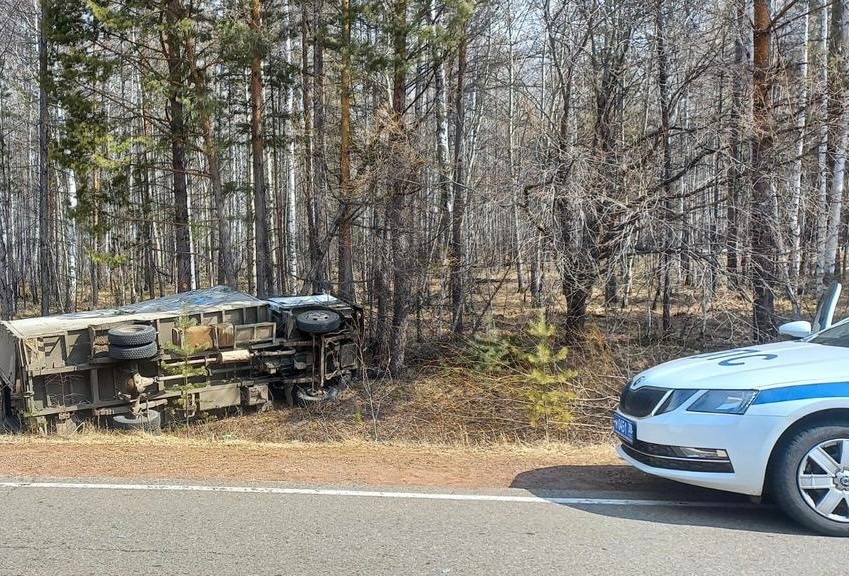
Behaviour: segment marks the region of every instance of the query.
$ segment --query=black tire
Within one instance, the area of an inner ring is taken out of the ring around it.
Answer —
[[[110,345],[108,354],[111,358],[119,360],[139,360],[151,358],[157,355],[158,351],[158,347],[156,341],[142,346],[128,347],[122,346]]]
[[[155,342],[157,334],[156,330],[153,326],[137,324],[119,326],[108,330],[108,339],[110,344],[125,347],[136,347],[141,346]]]
[[[334,386],[327,386],[314,392],[312,388],[308,388],[297,386],[294,394],[296,403],[301,406],[309,406],[331,401],[337,398],[339,394],[338,388]]]
[[[135,417],[130,413],[126,414],[121,414],[113,416],[113,428],[121,430],[135,430],[147,432],[156,435],[160,435],[162,422],[160,413],[154,410],[148,410]]]
[[[332,332],[338,330],[341,325],[342,319],[340,315],[332,310],[318,309],[313,309],[298,313],[296,316],[296,324],[299,330],[306,333],[315,334],[322,334]]]
[[[797,477],[803,462],[814,448],[830,440],[849,439],[849,425],[836,421],[829,421],[813,425],[809,428],[800,430],[785,442],[775,448],[777,456],[771,471],[770,485],[772,489],[771,497],[783,512],[803,526],[823,535],[839,537],[849,537],[849,523],[830,519],[820,514],[812,508],[799,486]],[[816,490],[809,493],[816,495]],[[849,489],[845,492],[849,497]],[[849,504],[841,504],[848,507]]]

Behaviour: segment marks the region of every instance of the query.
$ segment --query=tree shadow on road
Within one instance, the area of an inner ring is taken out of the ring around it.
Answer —
[[[813,535],[788,519],[774,506],[754,504],[746,496],[691,486],[650,476],[630,466],[620,465],[576,466],[563,465],[530,470],[518,474],[511,483],[511,488],[523,489],[541,498],[597,498],[619,500],[654,500],[678,503],[692,503],[688,505],[599,504],[563,503],[559,504],[590,513],[611,518],[675,525],[700,526],[733,530],[778,534]]]

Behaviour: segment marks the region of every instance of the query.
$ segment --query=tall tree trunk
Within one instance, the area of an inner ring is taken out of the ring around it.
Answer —
[[[678,247],[673,245],[676,239],[674,230],[676,226],[670,182],[672,169],[672,161],[670,139],[670,108],[668,84],[668,69],[665,32],[665,0],[657,0],[655,24],[657,36],[656,41],[656,53],[658,61],[658,82],[661,129],[662,164],[661,177],[661,186],[664,198],[664,222],[665,234],[664,249],[661,255],[662,290],[662,330],[665,335],[671,330],[671,268],[672,258],[671,251]]]
[[[340,201],[339,242],[338,246],[339,254],[338,269],[340,294],[343,299],[353,303],[356,299],[353,268],[353,212],[351,203],[353,199],[353,189],[351,159],[352,136],[351,115],[352,82],[351,73],[351,37],[352,15],[351,0],[342,0],[340,94]]]
[[[817,297],[824,291],[826,270],[826,241],[828,234],[829,211],[828,206],[829,173],[828,160],[829,138],[829,126],[828,122],[829,110],[828,33],[829,28],[828,23],[829,16],[827,4],[823,4],[819,9],[819,40],[817,54],[817,64],[819,71],[817,90],[819,98],[818,114],[820,123],[818,142],[817,169],[817,201],[815,282]]]
[[[14,242],[12,216],[12,198],[10,169],[11,159],[6,139],[6,116],[7,110],[6,95],[0,91],[0,319],[6,320],[10,319],[15,315],[16,301],[17,300],[13,246]]]
[[[463,235],[463,227],[465,215],[466,194],[465,185],[466,180],[465,167],[465,78],[467,63],[467,35],[464,27],[460,32],[457,55],[457,82],[455,96],[454,157],[453,191],[454,203],[451,225],[451,239],[449,256],[452,315],[452,329],[457,334],[462,334],[464,330],[464,281],[466,262],[465,245]]]
[[[523,292],[525,287],[524,278],[524,258],[519,213],[518,183],[516,181],[515,133],[515,54],[513,32],[514,18],[512,0],[508,5],[508,89],[508,161],[509,183],[511,194],[511,205],[513,254],[517,278],[517,288],[519,292]]]
[[[313,0],[312,24],[314,28],[313,65],[313,156],[312,160],[313,176],[312,210],[315,223],[314,235],[316,243],[313,264],[314,274],[313,278],[314,292],[323,292],[327,290],[326,281],[327,271],[326,250],[321,247],[326,234],[325,217],[325,209],[327,194],[326,137],[325,96],[325,63],[324,54],[325,18],[323,14],[324,0]]]
[[[310,67],[310,42],[312,38],[314,50],[317,42],[311,29],[311,17],[308,2],[301,3],[301,88],[303,120],[302,154],[303,162],[303,177],[307,218],[307,228],[309,259],[308,273],[304,282],[309,284],[314,293],[320,290],[319,276],[321,267],[319,219],[317,206],[313,162],[314,158],[313,143],[313,77]]]
[[[744,29],[748,27],[744,0],[735,0],[734,7],[735,25],[734,62],[731,74],[732,84],[731,105],[729,127],[729,152],[730,160],[727,172],[727,201],[726,266],[728,271],[732,276],[740,272],[739,252],[740,248],[740,229],[739,206],[741,199],[740,193],[743,177],[742,146],[742,136],[741,121],[743,113],[745,62]]]
[[[48,49],[47,42],[49,1],[41,0],[40,5],[38,48],[39,74],[39,121],[38,125],[39,143],[39,176],[38,180],[39,216],[39,276],[41,299],[41,313],[44,317],[49,314],[51,306],[50,241],[51,231],[50,220],[49,157],[49,140],[48,65]]]
[[[774,293],[777,253],[776,246],[775,197],[772,190],[771,167],[773,140],[773,123],[771,93],[771,46],[772,24],[769,0],[754,0],[753,42],[754,46],[753,96],[752,173],[752,215],[750,227],[752,250],[752,276],[754,293],[753,310],[753,326],[755,339],[762,342],[775,335]]]
[[[388,368],[393,375],[401,374],[405,365],[405,358],[411,290],[410,267],[411,255],[408,207],[411,183],[419,181],[410,173],[413,168],[403,154],[398,154],[399,167],[394,171],[387,220],[390,235],[392,275],[392,320],[390,334]],[[407,0],[394,0],[392,16],[393,75],[392,88],[392,131],[393,147],[405,146],[405,133],[407,129],[405,120],[407,77]]]
[[[434,63],[434,100],[436,131],[436,146],[437,174],[439,194],[439,219],[436,231],[440,260],[444,260],[447,254],[447,248],[450,243],[450,229],[451,213],[453,209],[452,195],[451,170],[449,164],[449,137],[447,115],[447,102],[445,56],[437,42],[431,44],[431,53]],[[434,3],[431,8],[431,25],[436,26],[439,21],[439,12]]]
[[[198,99],[202,102],[197,111],[203,145],[203,151],[206,158],[212,196],[212,208],[216,225],[218,252],[217,283],[236,289],[239,286],[237,282],[230,224],[227,217],[218,146],[213,120],[209,108],[211,95],[209,91],[206,71],[199,68],[193,38],[188,33],[185,40],[187,61]]]
[[[142,145],[140,149],[140,165],[141,209],[142,219],[141,230],[143,247],[144,273],[144,278],[149,298],[155,298],[158,273],[156,250],[157,242],[156,226],[152,219],[153,201],[151,183],[155,178],[147,147]],[[148,107],[147,98],[143,93],[142,102],[141,134],[145,138],[151,137],[151,122]]]
[[[838,0],[832,3],[831,14],[831,29],[829,47],[829,62],[836,64],[834,71],[830,78],[832,86],[829,92],[834,96],[829,102],[830,109],[828,114],[829,126],[834,130],[833,137],[830,192],[828,225],[824,250],[824,281],[829,282],[840,275],[836,267],[843,206],[843,187],[845,167],[846,143],[846,122],[847,76],[845,55],[846,49],[845,44],[846,14],[843,0]]]
[[[284,88],[284,115],[286,119],[285,130],[287,156],[286,161],[286,236],[285,240],[286,254],[286,271],[288,278],[287,286],[296,291],[299,273],[300,262],[297,244],[298,238],[298,211],[295,172],[296,168],[295,147],[294,122],[293,86],[290,82]],[[294,10],[293,0],[289,0],[285,9],[285,32],[286,36],[284,44],[285,60],[288,65],[294,66],[291,34],[290,27]]]
[[[238,288],[238,282],[235,264],[235,254],[232,239],[230,223],[228,219],[217,143],[212,119],[207,113],[200,120],[204,148],[207,160],[210,182],[214,206],[213,210],[216,223],[218,251],[218,261],[217,282],[235,289]]]
[[[74,170],[69,170],[67,176],[67,198],[66,231],[67,244],[66,248],[67,254],[67,272],[65,313],[77,312],[77,298],[78,266],[77,262],[78,240],[76,223],[74,214],[77,208],[77,189],[76,176]]]
[[[173,186],[176,265],[176,286],[178,293],[192,290],[192,267],[186,163],[186,149],[188,137],[185,121],[183,93],[187,78],[185,60],[181,50],[180,29],[185,13],[181,0],[168,0],[166,7],[166,40],[168,71],[168,97],[170,118],[169,123],[171,146],[171,162]]]
[[[262,71],[262,55],[258,48],[254,48],[250,65],[251,145],[254,194],[254,215],[256,258],[257,296],[264,297],[271,295],[274,289],[273,283],[274,275],[273,263],[271,255],[268,231],[268,210],[266,172],[264,126],[264,97]],[[261,0],[251,0],[250,26],[255,35],[261,34],[263,27]]]
[[[790,281],[795,290],[798,280],[801,258],[801,224],[800,215],[802,192],[803,157],[805,145],[805,134],[807,118],[808,50],[810,23],[815,14],[815,0],[809,0],[808,11],[804,21],[802,44],[799,57],[798,72],[798,91],[796,97],[796,135],[795,157],[791,174],[790,191],[790,200],[788,209],[789,231],[791,240],[789,271]]]
[[[565,328],[573,334],[583,331],[588,315],[588,308],[593,288],[599,278],[599,272],[609,250],[602,236],[602,218],[609,218],[604,198],[616,196],[620,178],[616,152],[618,139],[617,128],[621,121],[624,67],[633,29],[622,21],[614,10],[605,26],[597,26],[602,34],[599,41],[602,46],[593,46],[599,57],[592,59],[594,73],[599,79],[593,90],[594,109],[590,184],[593,190],[588,193],[580,192],[585,185],[569,189],[571,161],[566,153],[571,148],[572,97],[575,54],[584,49],[596,26],[590,21],[580,46],[573,48],[571,60],[567,66],[560,62],[559,49],[555,40],[557,33],[547,24],[550,53],[557,74],[563,109],[560,119],[556,155],[557,168],[553,177],[558,189],[555,212],[560,229],[560,253],[561,289],[566,301]]]

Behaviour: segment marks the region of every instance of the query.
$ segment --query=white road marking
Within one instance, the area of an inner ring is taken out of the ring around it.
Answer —
[[[247,486],[231,486],[164,484],[77,483],[73,482],[41,482],[5,481],[0,483],[0,488],[74,489],[81,490],[143,491],[178,492],[204,492],[289,495],[352,497],[455,501],[497,502],[514,503],[550,503],[566,505],[644,506],[687,508],[739,508],[754,507],[753,504],[742,502],[712,502],[633,499],[574,497],[556,497],[454,493],[406,492],[337,489],[297,488]]]

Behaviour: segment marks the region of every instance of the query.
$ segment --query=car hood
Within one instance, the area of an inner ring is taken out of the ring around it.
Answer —
[[[791,384],[824,383],[849,380],[849,349],[797,341],[790,341],[702,354],[676,360],[659,365],[640,374],[634,378],[631,385],[687,389],[761,389]]]

